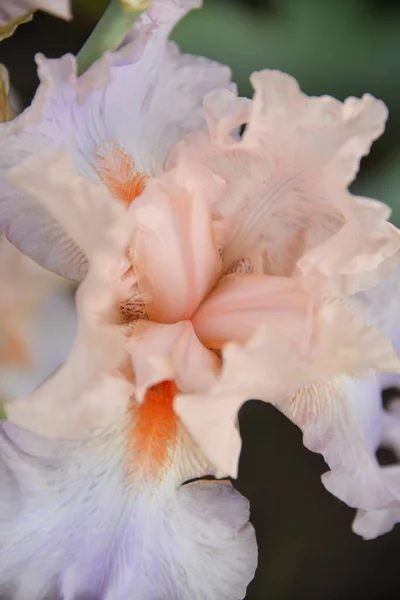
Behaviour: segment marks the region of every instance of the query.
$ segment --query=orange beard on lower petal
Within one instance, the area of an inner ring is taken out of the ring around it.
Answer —
[[[120,145],[113,141],[106,141],[103,146],[96,147],[96,155],[97,159],[95,168],[102,181],[108,188],[115,198],[128,205],[142,193],[146,185],[149,175],[144,172],[136,171],[134,163],[130,156]]]
[[[173,453],[177,440],[178,418],[173,408],[173,400],[179,390],[173,381],[164,381],[149,389],[142,404],[135,402],[131,405],[132,426],[128,439],[128,473],[132,474],[139,471],[143,472],[157,481],[161,480],[173,462]]]

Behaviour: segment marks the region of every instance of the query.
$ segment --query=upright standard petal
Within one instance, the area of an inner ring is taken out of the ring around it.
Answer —
[[[205,127],[202,103],[205,93],[217,87],[232,87],[229,69],[206,59],[181,54],[174,44],[168,42],[169,32],[183,14],[200,3],[189,0],[156,0],[150,11],[142,15],[132,31],[132,41],[116,52],[104,56],[77,80],[75,59],[70,54],[54,61],[37,57],[41,83],[31,106],[27,109],[7,127],[0,127],[0,227],[19,248],[42,264],[56,270],[69,240],[58,224],[36,201],[4,181],[4,173],[31,155],[63,145],[69,150],[77,173],[98,183],[110,191],[110,202],[119,203],[125,207],[142,191],[149,176],[161,174],[168,150],[188,132]],[[59,268],[75,277],[80,275],[62,263]],[[42,241],[50,239],[52,247],[52,260]]]
[[[0,493],[0,545],[8,550],[0,556],[0,593],[16,600],[41,600],[48,595],[65,598],[90,598],[94,600],[154,600],[207,600],[213,598],[224,600],[239,600],[244,597],[247,585],[254,575],[257,553],[254,531],[248,521],[248,503],[226,482],[203,481],[183,486],[184,481],[208,471],[205,465],[189,448],[179,424],[169,440],[166,453],[161,453],[160,438],[171,433],[163,419],[147,422],[151,412],[146,417],[146,446],[140,444],[143,433],[138,415],[111,430],[81,442],[50,441],[42,439],[7,422],[0,423],[0,474],[2,481]],[[153,474],[156,459],[162,461]],[[173,410],[168,418],[174,418]]]
[[[130,254],[149,318],[160,323],[170,323],[190,319],[216,280],[220,265],[218,250],[215,243],[212,225],[211,212],[206,200],[199,194],[190,195],[187,190],[175,184],[172,173],[150,184],[140,202],[132,207],[133,230]]]
[[[276,71],[263,71],[252,76],[255,94],[251,105],[224,90],[214,90],[205,97],[205,107],[209,132],[191,134],[173,150],[168,162],[170,167],[192,160],[200,161],[226,182],[225,190],[215,207],[224,248],[224,263],[228,271],[238,260],[258,254],[262,258],[264,272],[275,275],[309,274],[312,270],[329,277],[336,293],[350,293],[373,286],[397,265],[400,247],[400,235],[387,221],[390,211],[379,203],[352,197],[346,189],[358,168],[360,158],[368,152],[371,142],[382,133],[387,112],[383,103],[369,96],[359,100],[351,98],[342,103],[330,97],[310,98],[301,93],[294,79]],[[236,130],[241,123],[247,126],[240,138]]]

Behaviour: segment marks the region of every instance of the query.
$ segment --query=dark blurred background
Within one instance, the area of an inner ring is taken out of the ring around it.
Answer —
[[[400,0],[205,0],[203,10],[193,12],[176,29],[173,36],[185,51],[203,55],[230,65],[242,95],[251,95],[248,77],[252,71],[264,68],[278,68],[296,77],[305,93],[313,95],[330,94],[340,99],[368,92],[384,100],[391,111],[386,133],[363,163],[354,191],[386,202],[393,208],[393,222],[400,224]],[[240,420],[244,443],[237,488],[250,499],[253,524],[256,528],[260,551],[259,565],[256,577],[248,591],[247,600],[400,600],[400,527],[383,537],[366,543],[350,531],[355,512],[327,493],[320,482],[320,475],[328,469],[321,457],[303,449],[300,431],[272,407],[253,400],[242,408]],[[68,24],[38,12],[32,22],[21,27],[14,36],[0,44],[0,62],[9,67],[12,83],[25,104],[29,104],[37,85],[36,69],[32,58],[37,51],[56,58],[66,52],[77,53],[108,2],[101,0],[79,0],[74,3],[75,19]],[[380,459],[386,463],[393,461],[390,453],[381,452]]]

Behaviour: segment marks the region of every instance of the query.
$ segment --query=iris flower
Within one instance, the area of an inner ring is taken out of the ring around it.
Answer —
[[[192,129],[206,127],[202,107],[203,94],[217,86],[232,86],[228,69],[201,58],[182,55],[166,38],[173,24],[194,2],[160,2],[134,27],[132,42],[115,54],[104,57],[80,79],[74,79],[75,59],[69,55],[57,61],[41,61],[42,84],[31,107],[3,128],[2,166],[5,172],[30,154],[41,157],[41,170],[45,165],[47,151],[58,157],[57,146],[66,146],[75,163],[61,166],[61,179],[48,179],[62,190],[66,176],[73,175],[65,190],[71,211],[73,235],[45,206],[2,179],[1,219],[8,236],[41,262],[78,280],[88,274],[77,293],[78,331],[76,342],[66,363],[34,393],[7,405],[9,420],[1,423],[0,460],[2,499],[7,506],[0,516],[0,546],[8,549],[0,557],[0,592],[13,598],[41,600],[49,595],[71,598],[119,599],[242,599],[256,568],[255,532],[248,522],[248,502],[226,481],[203,480],[215,472],[172,410],[178,385],[168,378],[146,390],[144,401],[139,405],[126,344],[129,339],[129,302],[113,304],[114,297],[102,276],[116,277],[113,246],[103,262],[110,227],[124,221],[130,204],[140,195],[150,177],[162,171],[168,149]],[[80,208],[85,212],[84,221],[76,222],[75,218]],[[33,421],[27,424],[23,415],[30,413]],[[70,195],[69,183],[79,187]],[[95,201],[94,212],[86,202]],[[63,210],[63,198],[55,203]]]
[[[361,510],[386,510],[396,499],[396,490],[386,484],[364,431],[380,386],[380,372],[398,373],[400,362],[386,330],[373,320],[372,292],[395,276],[399,263],[400,235],[388,222],[389,210],[377,201],[352,196],[347,190],[372,142],[382,133],[386,116],[384,104],[368,95],[342,103],[328,97],[307,98],[291,77],[272,70],[253,74],[254,100],[237,97],[228,69],[202,58],[185,56],[165,40],[176,19],[199,2],[158,1],[139,21],[123,48],[102,58],[77,80],[73,56],[54,61],[38,58],[42,83],[31,107],[4,128],[0,149],[0,221],[10,240],[44,266],[81,281],[77,296],[78,335],[67,362],[28,398],[20,398],[7,407],[9,422],[3,422],[0,450],[6,509],[0,535],[10,549],[0,565],[0,580],[20,597],[42,598],[57,591],[66,598],[139,599],[242,598],[255,569],[256,549],[245,502],[226,481],[192,481],[208,475],[236,477],[240,450],[237,411],[246,400],[255,397],[274,404],[303,429],[305,446],[322,453],[331,470],[323,479],[327,489]]]

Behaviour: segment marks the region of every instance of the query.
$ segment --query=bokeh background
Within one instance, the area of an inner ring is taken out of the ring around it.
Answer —
[[[250,72],[264,68],[276,68],[294,75],[306,93],[313,95],[330,94],[340,99],[368,92],[384,100],[390,110],[387,131],[364,161],[353,191],[386,201],[392,208],[394,224],[400,224],[400,0],[205,0],[203,10],[192,13],[176,29],[173,36],[184,51],[203,55],[230,65],[242,95],[251,95]],[[258,572],[245,597],[250,600],[400,600],[400,527],[378,540],[365,542],[350,532],[354,511],[326,492],[320,482],[320,475],[328,469],[320,456],[303,449],[300,431],[272,407],[252,399],[241,410],[240,424],[244,442],[239,478],[235,485],[251,502],[251,517],[256,529],[260,551]],[[74,4],[75,19],[68,24],[38,12],[32,22],[21,27],[13,37],[0,44],[0,61],[9,68],[12,83],[25,105],[30,102],[38,83],[33,56],[38,51],[52,58],[67,52],[77,53],[107,4],[105,0],[77,0]],[[66,332],[59,329],[55,319],[51,326],[41,319],[42,334],[57,346]],[[393,461],[391,453],[381,451],[378,458],[386,464]],[[384,400],[396,392],[390,389]],[[72,317],[69,333],[74,326]]]

